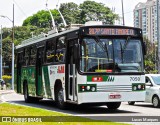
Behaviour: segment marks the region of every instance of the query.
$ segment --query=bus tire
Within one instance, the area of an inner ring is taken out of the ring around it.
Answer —
[[[117,109],[120,107],[121,103],[122,102],[110,102],[106,103],[106,104],[109,110],[110,109],[114,109],[112,110]]]
[[[63,88],[59,87],[58,87],[56,91],[56,103],[58,107],[58,108],[62,109],[66,109],[66,102],[64,102],[64,97]]]
[[[133,101],[129,101],[128,104],[130,105],[134,105],[136,103]]]
[[[24,95],[24,99],[27,104],[28,103],[32,102],[32,98],[29,96],[28,91],[28,86],[26,81],[24,84],[23,91]]]

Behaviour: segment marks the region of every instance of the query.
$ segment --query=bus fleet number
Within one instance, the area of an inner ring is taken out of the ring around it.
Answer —
[[[130,81],[140,81],[140,77],[130,77]]]

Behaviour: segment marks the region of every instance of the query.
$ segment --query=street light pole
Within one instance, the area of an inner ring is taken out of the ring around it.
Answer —
[[[6,16],[2,15],[0,15],[0,17],[6,18],[12,22],[12,72],[11,70],[12,78],[12,90],[14,90],[14,3],[13,6],[13,20],[12,20]]]

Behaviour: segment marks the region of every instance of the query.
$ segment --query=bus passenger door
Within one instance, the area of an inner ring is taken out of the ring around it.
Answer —
[[[17,77],[16,85],[17,87],[17,93],[21,93],[22,92],[21,89],[22,86],[21,85],[22,69],[22,65],[23,57],[23,52],[19,53],[18,52],[17,63],[17,75],[16,73]]]
[[[68,59],[68,63],[67,67],[68,65],[67,70],[68,68],[67,72],[68,70],[67,75],[68,80],[67,84],[68,88],[67,86],[67,96],[69,100],[73,101],[77,101],[77,89],[76,85],[77,87],[76,72],[77,72],[76,69],[75,61],[74,56],[74,43],[75,45],[74,41],[69,41],[68,44],[69,42],[68,51],[67,57]]]
[[[37,48],[37,52],[36,65],[36,95],[38,96],[42,96],[43,95],[43,91],[42,76],[42,69],[43,57],[44,53],[43,55],[44,49],[44,47],[39,47],[41,48]]]

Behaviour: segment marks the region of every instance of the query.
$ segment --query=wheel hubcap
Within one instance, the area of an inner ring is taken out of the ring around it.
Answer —
[[[27,89],[25,87],[25,95],[24,96],[26,100],[27,98]]]
[[[58,100],[60,104],[60,106],[63,102],[63,91],[61,89],[58,94]]]
[[[153,105],[156,107],[158,105],[158,101],[157,97],[154,97],[153,101]]]

